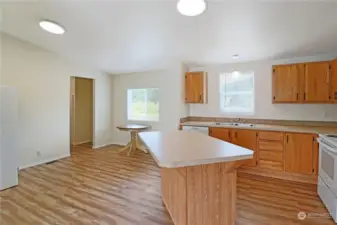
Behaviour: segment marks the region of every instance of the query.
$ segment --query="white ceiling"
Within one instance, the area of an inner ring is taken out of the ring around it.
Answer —
[[[176,0],[128,0],[67,0],[49,1],[27,0],[3,4],[3,12],[2,31],[57,53],[63,57],[80,62],[111,73],[119,73],[141,71],[162,68],[174,62],[183,62],[189,64],[213,64],[233,62],[232,54],[240,54],[240,59],[235,61],[244,61],[287,58],[335,53],[337,52],[337,1],[281,1],[273,0],[265,1],[251,0],[241,1],[235,0],[231,1],[227,0],[209,1],[208,8],[206,12],[200,16],[194,17],[185,17],[176,12]],[[49,34],[39,28],[38,21],[42,18],[57,21],[66,27],[67,32],[62,36]]]

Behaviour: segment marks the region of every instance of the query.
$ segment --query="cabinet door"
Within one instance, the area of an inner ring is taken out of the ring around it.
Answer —
[[[253,159],[249,160],[246,161],[248,162],[244,165],[254,166],[257,166],[257,131],[251,130],[237,129],[233,129],[232,132],[232,143],[254,151],[254,154]]]
[[[305,68],[304,89],[304,102],[329,102],[331,86],[329,85],[331,84],[330,79],[330,66],[329,62],[318,62],[316,63],[311,63],[305,64]]]
[[[231,142],[231,130],[226,128],[211,127],[209,130],[209,134],[210,136],[227,142]]]
[[[273,67],[273,102],[277,103],[288,102],[295,102],[299,101],[301,96],[300,93],[300,77],[304,75],[304,64],[295,64],[293,65],[281,65]]]
[[[204,97],[203,98],[204,86],[204,73],[202,72],[187,72],[185,76],[185,102],[188,103],[201,103],[205,102],[203,101]]]
[[[332,64],[331,79],[331,96],[333,100],[334,103],[337,103],[337,59],[335,59],[334,61],[333,59],[331,66]]]
[[[314,134],[313,137],[313,174],[318,175],[319,165],[319,145],[317,141],[318,135]]]
[[[314,155],[313,148],[313,141],[314,135],[310,134],[292,133],[286,133],[285,156],[285,171],[288,172],[307,174],[313,174],[313,159]]]

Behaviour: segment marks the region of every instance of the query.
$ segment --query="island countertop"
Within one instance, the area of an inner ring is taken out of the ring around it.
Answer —
[[[236,145],[213,138],[204,134],[198,133],[179,131],[166,132],[154,131],[149,132],[143,132],[138,134],[149,150],[151,154],[159,166],[165,168],[173,168],[189,166],[235,161],[249,159],[253,159],[253,151]]]

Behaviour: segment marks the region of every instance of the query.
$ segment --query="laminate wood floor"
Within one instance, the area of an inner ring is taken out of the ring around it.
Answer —
[[[20,186],[0,192],[0,225],[55,224],[65,225],[70,224],[131,225],[169,225],[173,224],[161,200],[159,170],[150,155],[138,151],[129,157],[124,154],[116,154],[116,146],[101,150],[93,150],[85,146],[72,148],[72,156],[53,163],[33,167],[20,171],[19,177],[20,181]],[[299,224],[312,225],[329,225],[336,224],[329,218],[307,218],[301,221],[296,217],[299,211],[315,213],[327,213],[316,193],[316,186],[289,182],[249,175],[238,174],[238,182],[237,225],[295,225]]]

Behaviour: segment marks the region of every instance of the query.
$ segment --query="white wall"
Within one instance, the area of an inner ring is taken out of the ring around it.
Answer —
[[[122,124],[134,122],[127,120],[127,89],[134,88],[159,88],[159,122],[138,122],[138,123],[151,125],[153,130],[162,130],[160,131],[176,130],[178,126],[180,118],[188,115],[187,110],[187,105],[184,104],[184,71],[185,73],[184,66],[176,64],[171,69],[160,71],[154,71],[138,73],[117,75],[113,76],[113,110],[114,108],[113,121],[114,127]],[[115,128],[113,134],[115,144],[124,144],[128,142],[130,138],[128,133],[119,131]]]
[[[99,146],[111,143],[112,136],[111,131],[111,76],[100,72],[96,70],[92,70],[63,61],[55,54],[33,45],[19,40],[8,35],[1,33],[1,60],[2,62],[0,83],[16,87],[19,92],[19,114],[20,126],[18,140],[20,147],[20,166],[24,167],[70,155],[70,77],[75,76],[95,79],[95,84],[94,91],[95,95],[94,104],[94,145]],[[37,156],[37,151],[41,152],[41,156]]]
[[[337,105],[321,104],[272,104],[272,65],[279,64],[293,63],[326,60],[332,59],[335,56],[320,56],[316,57],[311,57],[273,61],[265,61],[245,63],[216,65],[212,65],[201,67],[192,67],[188,69],[191,71],[195,71],[200,70],[208,72],[208,104],[190,104],[189,106],[190,116],[221,117],[235,117],[248,118],[271,119],[294,120],[325,121],[337,121]],[[220,113],[219,84],[219,73],[230,72],[235,71],[253,71],[255,75],[255,115],[228,115]]]

